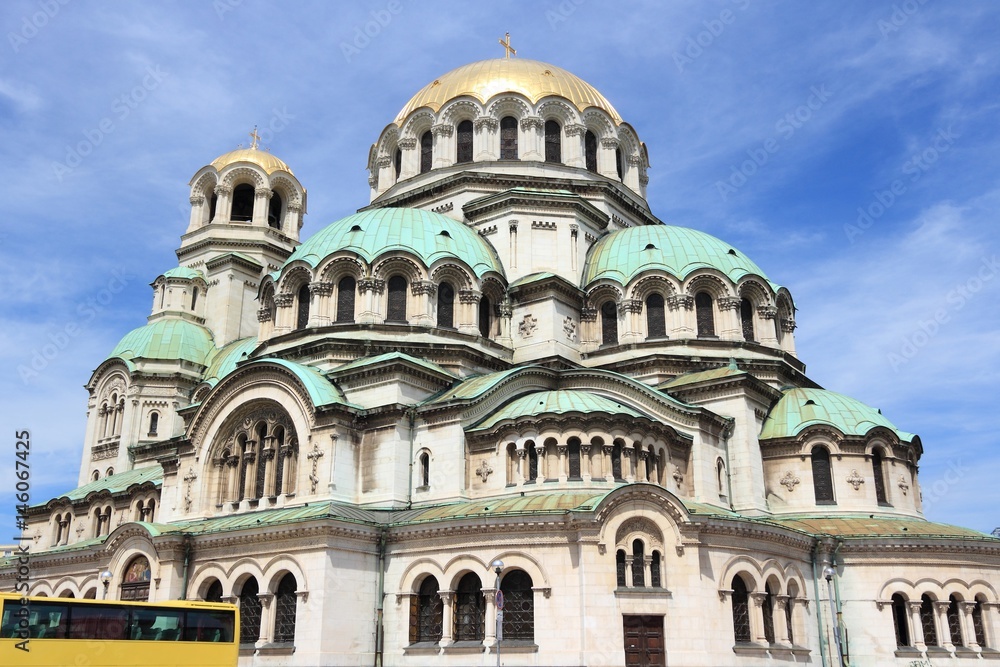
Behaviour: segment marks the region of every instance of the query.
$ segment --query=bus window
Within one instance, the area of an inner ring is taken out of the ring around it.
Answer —
[[[125,639],[128,625],[129,609],[123,607],[91,605],[79,605],[73,607],[69,631],[69,639],[99,639],[118,640]]]
[[[234,616],[225,612],[197,610],[199,611],[187,611],[183,640],[190,641],[233,642]]]
[[[178,639],[182,625],[183,610],[178,610],[158,608],[133,608],[131,630],[128,637],[132,639],[148,640],[173,641]]]

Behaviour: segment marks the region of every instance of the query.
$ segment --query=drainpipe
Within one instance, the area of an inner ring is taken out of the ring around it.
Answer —
[[[383,526],[380,530],[378,546],[378,587],[376,605],[375,649],[374,656],[374,667],[382,667],[383,659],[384,628],[383,623],[384,579],[384,572],[386,541],[387,528]]]
[[[819,581],[820,575],[817,568],[817,562],[821,543],[819,539],[816,539],[812,555],[812,563],[813,579],[816,603],[817,627],[819,646],[821,658],[821,665],[824,667],[829,667],[827,660],[824,639],[824,628],[822,616],[822,606],[820,600],[820,596]]]
[[[845,632],[845,627],[843,619],[842,604],[839,588],[839,574],[837,574],[837,558],[839,551],[843,544],[843,540],[838,538],[835,549],[831,555],[831,566],[834,570],[833,582],[834,586],[834,593],[836,604],[836,622],[839,629],[840,655],[845,666],[849,664],[849,660],[846,657],[849,653],[848,641]]]
[[[188,582],[188,577],[191,553],[192,552],[191,537],[188,533],[183,536],[184,554],[182,581],[182,589],[180,599],[185,601],[187,598]]]
[[[414,450],[415,410],[411,408],[406,411],[406,415],[408,420],[409,434],[409,469],[408,482],[407,501],[406,508],[411,510],[412,506],[413,474],[414,462],[413,458]]]
[[[730,438],[732,434],[732,431],[735,427],[735,420],[731,420],[728,426],[726,427],[729,433],[725,438],[726,474],[726,481],[729,504],[731,509],[734,508],[734,500],[732,492],[732,475],[730,443]]]

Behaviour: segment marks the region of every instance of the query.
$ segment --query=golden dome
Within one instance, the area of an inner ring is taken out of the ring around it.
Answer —
[[[520,93],[536,104],[543,97],[554,95],[565,98],[582,111],[590,107],[596,107],[606,112],[617,125],[623,120],[607,99],[592,86],[576,76],[558,67],[543,62],[518,58],[500,58],[471,63],[448,72],[418,91],[397,115],[395,122],[398,126],[414,111],[422,107],[430,107],[435,113],[448,101],[464,95],[473,97],[484,103],[497,94],[508,92]]]
[[[235,150],[218,157],[210,163],[219,171],[237,162],[250,162],[260,167],[269,175],[277,171],[284,171],[292,175],[291,170],[285,162],[268,152],[253,148]]]

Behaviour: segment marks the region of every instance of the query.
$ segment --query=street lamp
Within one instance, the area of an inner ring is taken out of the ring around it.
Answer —
[[[107,596],[109,585],[113,577],[112,571],[106,569],[99,574],[99,579],[103,585],[102,599],[107,599]]]
[[[837,571],[829,565],[824,568],[823,573],[827,582],[828,590],[828,595],[831,611],[831,619],[833,623],[834,637],[837,647],[840,667],[844,666],[844,658],[840,630],[840,618],[837,612],[834,598],[833,585],[832,580]]]
[[[497,559],[492,562],[491,566],[496,573],[495,590],[496,622],[496,631],[497,667],[500,667],[500,644],[502,637],[503,609],[504,600],[500,587],[501,579],[501,575],[504,565],[503,560]]]

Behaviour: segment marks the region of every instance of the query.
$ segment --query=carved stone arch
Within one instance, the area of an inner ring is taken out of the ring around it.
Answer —
[[[902,595],[909,600],[919,600],[920,596],[916,591],[916,586],[911,580],[900,577],[896,577],[888,580],[883,583],[876,598],[878,600],[889,600],[893,594],[898,593]]]
[[[789,587],[794,582],[800,595],[805,595],[807,578],[803,574],[798,565],[794,563],[787,563],[784,568],[783,588],[781,590],[787,594]]]
[[[504,566],[500,577],[513,570],[522,570],[530,576],[533,589],[551,589],[550,578],[546,573],[541,561],[535,557],[520,550],[509,550],[498,553],[489,559],[491,563],[498,559],[503,561]]]
[[[286,554],[281,554],[274,557],[265,564],[262,569],[264,579],[261,586],[262,592],[276,593],[278,584],[285,575],[290,573],[295,577],[297,590],[302,591],[308,590],[305,572],[301,565],[293,556]]]
[[[679,289],[679,285],[676,280],[664,273],[657,272],[645,274],[637,280],[633,282],[626,290],[629,298],[644,301],[653,293],[658,293],[666,299],[677,294]]]
[[[461,554],[447,562],[442,569],[443,574],[442,587],[449,590],[456,590],[462,577],[469,573],[474,573],[479,576],[485,588],[488,576],[492,572],[490,564],[475,556],[468,554]]]
[[[499,278],[493,275],[482,277],[479,286],[480,291],[491,299],[495,304],[500,302],[506,295],[506,287],[503,281]]]
[[[252,558],[245,557],[239,559],[230,565],[226,577],[230,581],[232,594],[236,595],[238,591],[250,577],[254,577],[258,584],[260,592],[264,590],[263,586],[264,582],[263,572],[258,561]]]
[[[681,527],[689,523],[686,509],[675,495],[662,487],[648,484],[622,486],[607,494],[595,509],[595,519],[601,526],[599,533],[599,541],[607,546],[613,533],[617,536],[617,529],[623,522],[635,516],[643,516],[660,528],[661,538],[666,545],[666,534],[672,535],[675,547],[680,551],[685,543]],[[616,435],[611,442],[620,440]]]
[[[618,527],[615,536],[615,547],[628,549],[635,539],[641,539],[645,546],[644,553],[650,553],[654,550],[664,551],[664,544],[663,533],[653,521],[640,515],[625,519]]]
[[[374,166],[374,161],[379,157],[391,157],[398,146],[398,141],[400,136],[400,132],[397,126],[390,124],[383,131],[376,145],[371,152],[370,168]]]
[[[490,99],[484,106],[488,115],[497,119],[498,121],[507,116],[511,116],[519,120],[531,115],[531,104],[522,96],[505,93]]]
[[[993,584],[983,579],[976,579],[968,582],[967,586],[970,596],[970,601],[980,596],[985,597],[986,601],[995,603],[998,602],[998,595],[997,590]]]
[[[435,114],[425,107],[411,114],[406,120],[400,133],[400,139],[407,138],[412,138],[418,141],[423,133],[430,130],[436,121]]]
[[[474,275],[463,266],[445,259],[443,262],[436,265],[434,269],[430,272],[430,280],[439,285],[443,282],[451,282],[456,291],[463,289],[472,289],[474,286]]]
[[[256,399],[243,404],[236,410],[228,414],[218,431],[221,436],[206,451],[208,461],[216,461],[224,449],[231,448],[231,443],[240,441],[241,434],[247,440],[257,440],[259,432],[263,430],[266,437],[272,436],[278,427],[283,428],[286,435],[297,439],[298,434],[293,421],[283,405],[273,400],[264,400]],[[263,445],[258,442],[258,448]]]
[[[771,558],[764,561],[760,566],[760,570],[761,580],[765,583],[773,583],[772,592],[777,594],[784,590],[786,577],[783,566],[775,559]]]
[[[206,383],[207,384],[200,385],[195,391],[192,397],[192,404],[199,404],[203,402],[208,395],[212,388],[212,386]]]
[[[746,555],[737,555],[730,558],[720,569],[721,574],[718,583],[721,588],[728,589],[734,577],[742,574],[749,592],[763,592],[765,583],[760,565],[754,558]]]
[[[591,108],[584,111],[582,118],[583,124],[591,131],[595,134],[598,140],[617,136],[615,125],[606,112],[596,108]]]
[[[944,580],[941,587],[943,591],[941,600],[947,600],[952,595],[957,597],[959,601],[968,601],[975,600],[968,585],[964,580],[954,577]]]
[[[304,262],[297,263],[285,268],[278,281],[278,289],[279,293],[290,294],[294,295],[304,284],[309,284],[313,278],[314,269]]]
[[[436,577],[440,586],[444,579],[444,570],[436,560],[428,557],[422,557],[416,559],[407,565],[404,571],[400,576],[399,592],[403,594],[417,593],[420,584],[426,576],[431,575]]]
[[[461,122],[467,120],[474,121],[479,117],[482,112],[482,106],[478,101],[473,98],[462,98],[449,102],[446,106],[439,110],[438,117],[441,123],[453,125],[457,126]]]
[[[347,276],[360,280],[366,275],[366,267],[363,260],[351,253],[337,255],[327,258],[316,268],[315,272],[320,282],[328,282],[335,285],[338,281]]]
[[[275,174],[270,177],[270,189],[280,194],[285,200],[286,206],[301,207],[302,203],[301,188],[291,181],[291,179],[282,174]]]
[[[393,275],[398,274],[404,276],[411,285],[415,281],[423,280],[426,276],[426,270],[420,262],[407,255],[395,254],[400,252],[395,250],[393,254],[387,253],[376,259],[372,264],[372,276],[382,280],[387,280]]]
[[[617,136],[619,140],[622,154],[625,159],[635,156],[638,157],[640,153],[640,142],[634,130],[628,124],[623,124],[618,127]]]
[[[222,586],[224,596],[232,595],[232,591],[228,574],[219,562],[214,560],[194,565],[190,588],[200,600],[204,598],[211,581],[219,581]]]
[[[241,166],[225,171],[222,177],[222,184],[228,187],[233,188],[241,184],[250,184],[257,188],[262,188],[267,186],[268,180],[266,174],[262,169],[249,167],[245,166]]]
[[[924,577],[914,582],[914,595],[916,600],[924,595],[928,595],[933,601],[938,601],[947,599],[943,592],[943,585],[939,580],[929,577]]]
[[[29,596],[46,597],[55,597],[55,594],[50,583],[46,581],[35,582],[35,584],[29,592]]]
[[[52,585],[52,589],[58,597],[60,595],[67,590],[72,593],[74,598],[82,598],[82,589],[73,577],[67,575],[59,579],[56,583]]]
[[[623,294],[622,289],[619,285],[610,283],[603,283],[590,287],[587,293],[587,303],[593,307],[598,308],[604,301],[613,300],[616,304],[621,301]]]
[[[729,281],[714,272],[698,272],[688,277],[685,282],[685,292],[693,297],[700,292],[707,292],[716,300],[733,295],[733,288]]]
[[[829,451],[831,456],[842,456],[841,443],[845,436],[834,427],[823,424],[808,427],[798,434],[797,439],[800,448],[798,453],[802,457],[809,457],[813,448],[817,446],[825,446]]]
[[[744,277],[736,287],[737,295],[741,298],[747,298],[751,303],[755,309],[772,305],[772,291],[765,284],[753,277]]]
[[[201,196],[209,199],[214,193],[214,189],[219,182],[218,174],[214,169],[205,172],[191,185],[191,197]]]
[[[543,122],[549,120],[554,120],[558,122],[564,130],[569,124],[576,124],[580,122],[580,118],[576,108],[560,98],[549,97],[538,104],[537,108],[536,115],[542,118]]]

